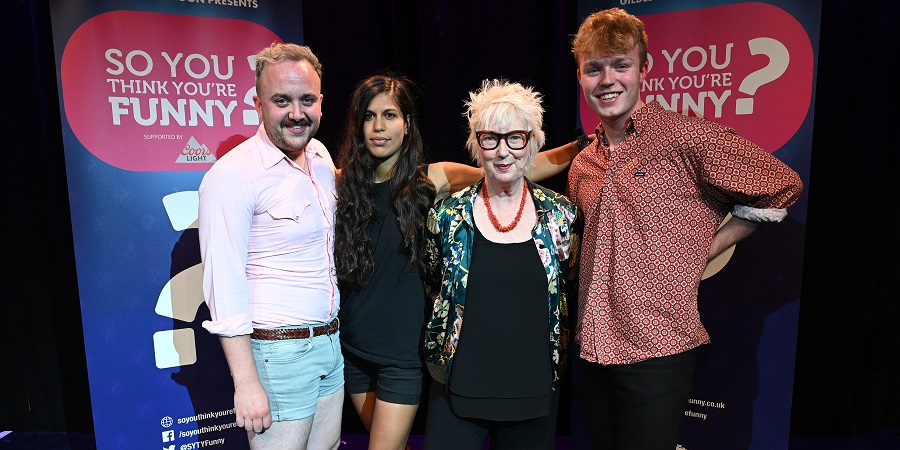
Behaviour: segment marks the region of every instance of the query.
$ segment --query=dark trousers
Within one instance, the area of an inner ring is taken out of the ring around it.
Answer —
[[[432,380],[426,419],[424,450],[479,450],[483,448],[485,438],[490,434],[491,438],[491,449],[496,450],[550,450],[554,448],[559,393],[558,389],[554,391],[551,415],[520,421],[497,421],[459,417],[452,410],[445,395],[445,385]]]
[[[584,408],[593,448],[603,450],[674,450],[677,445],[680,426],[691,390],[693,375],[696,363],[696,352],[692,350],[679,354],[651,359],[628,365],[602,365],[578,359],[576,393]]]

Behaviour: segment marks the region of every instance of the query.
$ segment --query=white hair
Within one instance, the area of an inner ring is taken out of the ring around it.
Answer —
[[[486,79],[479,90],[469,93],[470,99],[464,103],[467,109],[464,115],[468,120],[469,135],[466,144],[472,158],[480,167],[482,163],[480,149],[475,132],[485,130],[497,130],[510,127],[515,122],[520,120],[526,124],[527,131],[531,131],[531,137],[526,147],[528,151],[527,155],[526,170],[532,167],[538,151],[545,143],[545,135],[542,129],[543,119],[542,94],[520,84],[496,79],[490,80]]]

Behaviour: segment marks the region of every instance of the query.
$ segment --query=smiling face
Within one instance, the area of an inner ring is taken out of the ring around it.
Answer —
[[[578,77],[585,99],[590,107],[599,117],[605,128],[621,129],[632,113],[643,105],[640,95],[641,85],[647,73],[648,63],[640,64],[639,47],[635,46],[625,54],[608,55],[597,52],[583,54],[579,59]]]
[[[281,62],[266,64],[259,78],[257,94],[253,99],[267,134],[273,144],[291,158],[296,159],[299,153],[303,151],[318,129],[321,116],[321,79],[308,61],[296,61],[286,60]]]
[[[366,111],[363,126],[363,134],[365,146],[372,155],[381,162],[392,162],[396,160],[408,129],[408,125],[404,115],[391,96],[385,91],[375,96],[370,103]]]
[[[496,148],[489,150],[479,147],[479,161],[484,170],[485,176],[490,182],[495,182],[501,185],[511,186],[521,181],[530,162],[533,146],[531,142],[523,148],[516,150],[511,150],[505,140],[500,140]],[[488,131],[500,134],[516,130],[529,130],[527,123],[518,117],[503,126],[498,126],[489,124],[478,131]]]

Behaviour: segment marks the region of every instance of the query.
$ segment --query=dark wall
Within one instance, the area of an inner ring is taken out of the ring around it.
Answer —
[[[897,434],[900,429],[900,301],[893,285],[898,267],[898,189],[894,179],[898,171],[896,111],[898,68],[897,2],[876,0],[849,7],[850,2],[824,0],[821,32],[804,275],[791,433],[799,435]],[[0,25],[4,64],[2,72],[3,132],[8,137],[2,173],[5,232],[4,251],[0,385],[0,429],[89,432],[92,428],[61,141],[55,72],[47,0],[18,0],[4,4]],[[412,77],[423,86],[422,116],[431,160],[467,161],[461,102],[483,77],[502,77],[532,85],[545,94],[545,127],[551,147],[575,137],[574,65],[568,51],[569,36],[577,30],[575,2],[491,2],[461,1],[411,2],[376,0],[347,7],[328,2],[303,2],[306,40],[325,65],[323,125],[318,138],[336,149],[349,94],[358,80],[380,69],[393,69]],[[562,190],[564,178],[558,177],[544,184]]]

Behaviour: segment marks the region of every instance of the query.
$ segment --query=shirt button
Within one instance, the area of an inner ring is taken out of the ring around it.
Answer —
[[[295,221],[299,221],[300,218],[299,215],[296,215],[294,218]]]

